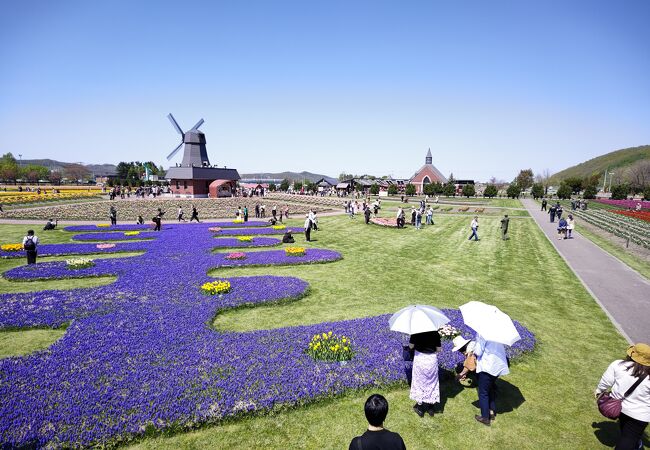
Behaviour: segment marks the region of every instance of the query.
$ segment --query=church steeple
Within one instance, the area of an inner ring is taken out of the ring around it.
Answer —
[[[432,164],[432,156],[430,148],[428,150],[427,156],[426,154],[425,164],[430,165]]]

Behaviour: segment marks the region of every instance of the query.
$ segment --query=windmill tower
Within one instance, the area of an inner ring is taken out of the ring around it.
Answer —
[[[184,152],[181,166],[210,166],[207,154],[205,134],[198,129],[205,122],[202,118],[187,132],[184,133],[171,113],[167,116],[175,129],[181,136],[181,142],[167,157],[167,161],[171,160],[180,149],[184,146]]]
[[[198,128],[205,122],[202,118],[189,130],[184,132],[170,113],[167,117],[181,137],[181,143],[167,156],[167,160],[171,160],[183,146],[184,152],[181,164],[168,168],[167,177],[170,181],[170,187],[174,196],[191,198],[202,197],[217,197],[232,196],[236,187],[236,182],[240,177],[236,169],[212,167],[207,154],[205,134]]]

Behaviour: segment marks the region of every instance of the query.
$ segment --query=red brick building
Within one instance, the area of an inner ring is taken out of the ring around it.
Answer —
[[[429,149],[425,159],[425,163],[414,175],[408,182],[415,185],[417,194],[422,194],[423,192],[424,185],[439,182],[437,183],[445,184],[448,180],[432,163],[432,155],[430,149]]]

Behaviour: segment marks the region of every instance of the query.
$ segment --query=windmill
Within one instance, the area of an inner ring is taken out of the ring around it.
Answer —
[[[181,136],[181,143],[167,156],[167,160],[171,160],[184,145],[184,152],[181,166],[185,167],[190,166],[206,167],[211,165],[207,155],[205,134],[198,129],[205,122],[201,118],[188,132],[183,132],[171,113],[167,116],[175,129]]]

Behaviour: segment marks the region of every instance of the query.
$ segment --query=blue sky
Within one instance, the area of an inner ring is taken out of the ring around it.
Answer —
[[[210,2],[77,1],[13,1],[4,1],[0,9],[0,152],[22,153],[24,159],[44,158],[91,163],[150,160],[161,164],[180,139],[165,117],[171,111],[184,129],[203,117],[211,163],[237,168],[240,172],[304,170],[336,176],[342,171],[408,177],[421,166],[429,146],[436,166],[446,175],[484,180],[494,177],[511,180],[521,168],[556,171],[613,150],[650,143],[650,41],[647,34],[650,12],[649,1],[461,1],[358,2],[252,1]],[[170,163],[180,162],[180,153]]]

